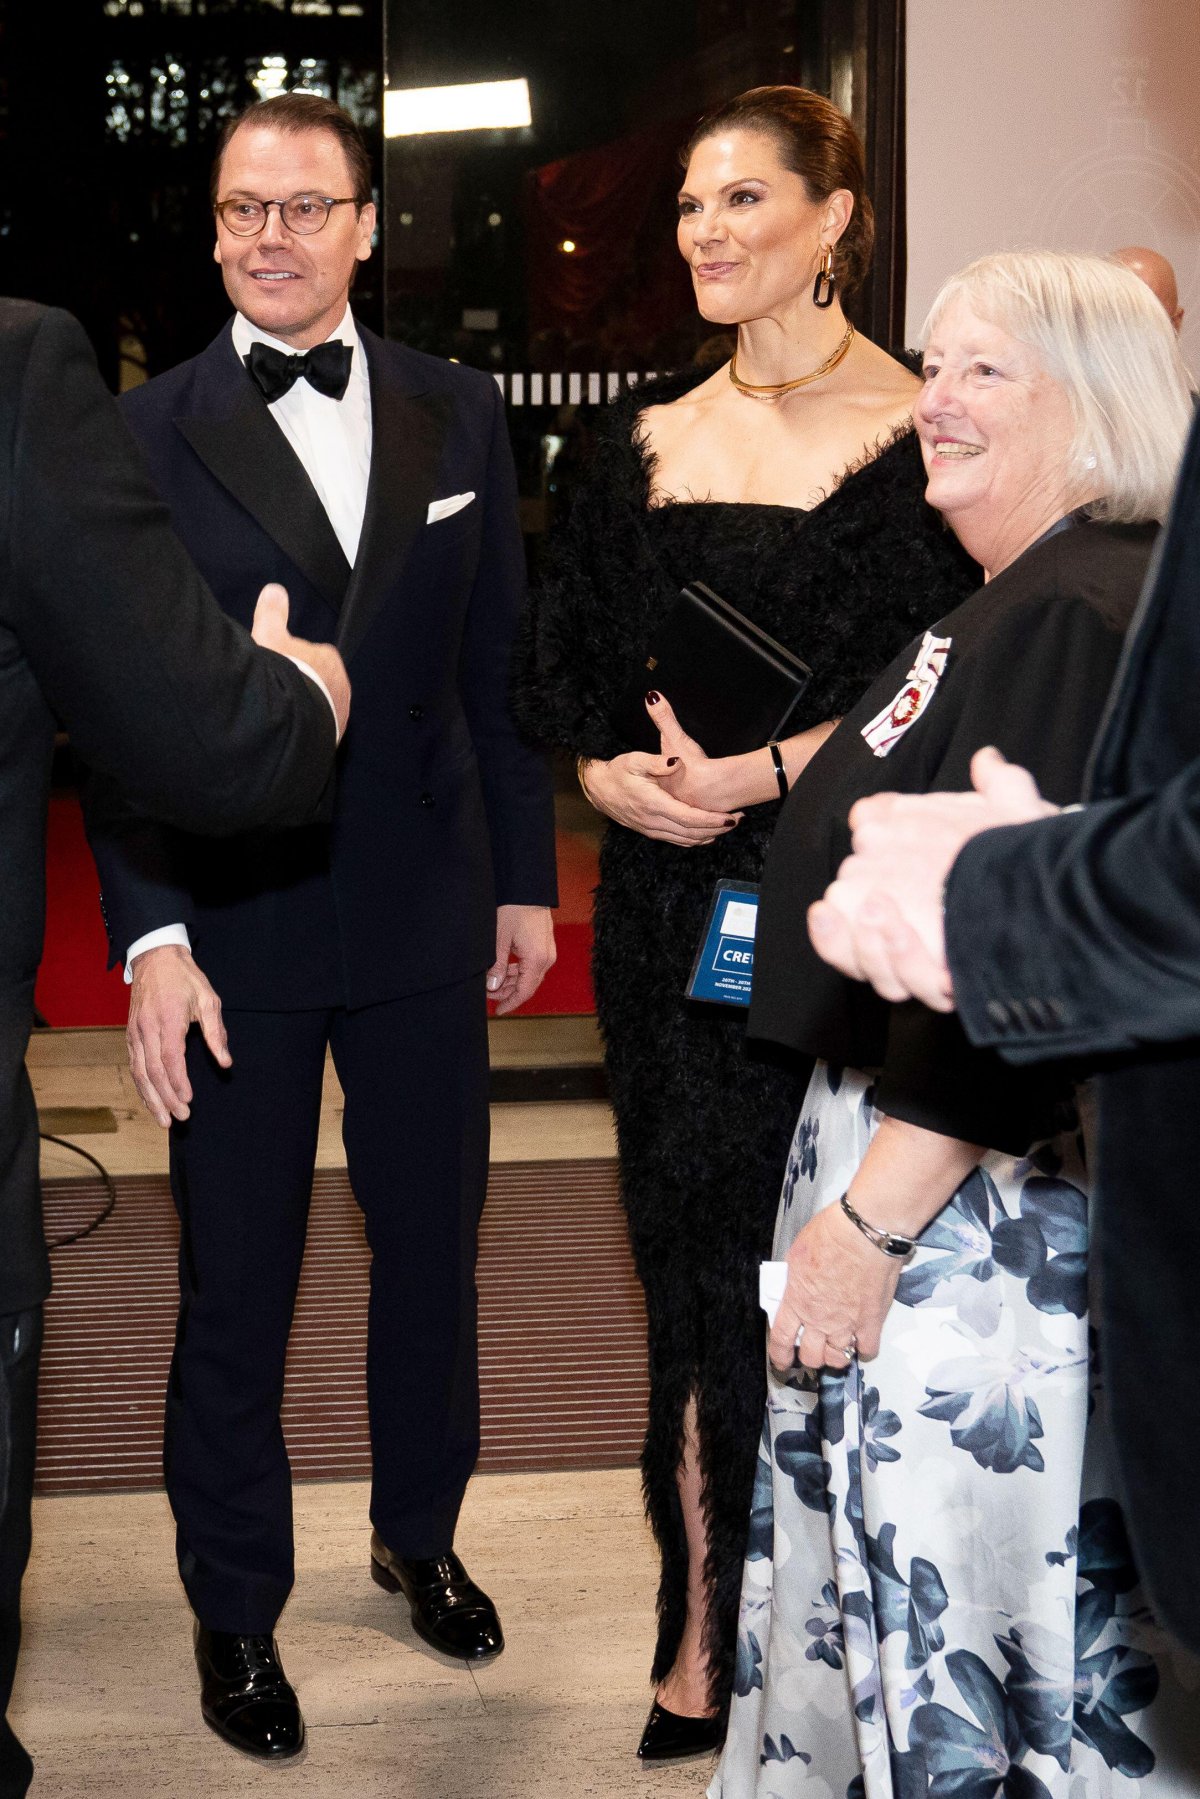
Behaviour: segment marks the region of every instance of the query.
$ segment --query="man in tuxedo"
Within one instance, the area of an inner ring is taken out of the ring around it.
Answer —
[[[236,317],[204,353],[128,396],[125,414],[148,454],[174,523],[227,611],[239,617],[256,581],[282,579],[305,631],[340,645],[355,682],[355,718],[342,749],[333,825],[286,839],[250,833],[222,852],[150,825],[100,793],[91,824],[114,957],[128,965],[132,1071],[148,1106],[171,1130],[172,1187],[181,1222],[181,1310],[167,1403],[165,1467],[183,1581],[195,1614],[203,1715],[227,1740],[262,1757],[297,1753],[305,1728],[272,1634],[293,1580],[290,1475],[279,1419],[285,1353],[303,1250],[327,1045],[342,1081],[347,1168],[373,1253],[367,1379],[373,1457],[371,1574],[408,1601],[416,1630],[441,1651],[476,1660],[504,1647],[498,1615],[452,1551],[456,1519],[479,1446],[474,1260],[488,1149],[486,992],[507,1012],[530,996],[553,959],[554,849],[549,770],[518,739],[507,708],[508,657],[525,578],[512,463],[498,389],[487,376],[381,341],[355,323],[348,297],[356,262],[369,256],[375,219],[366,149],[351,118],[318,96],[288,95],[256,105],[226,134],[214,173],[215,252]]]
[[[28,1556],[42,1306],[51,1282],[38,1197],[38,1120],[24,1060],[33,1018],[33,989],[42,947],[46,810],[55,722],[68,729],[77,747],[121,782],[141,806],[200,833],[305,823],[320,815],[350,697],[336,652],[288,636],[286,595],[265,595],[255,615],[255,637],[280,655],[265,655],[215,606],[168,524],[140,457],[106,390],[83,331],[69,315],[21,301],[0,300],[0,549],[5,573],[0,592],[0,856],[4,877],[0,924],[0,1799],[18,1799],[28,1788],[33,1765],[5,1718],[18,1654],[20,1585]]]
[[[887,999],[917,998],[938,1010],[958,1009],[969,1038],[1020,1064],[1060,1058],[1097,1071],[1097,1203],[1092,1242],[1099,1259],[1102,1363],[1136,1555],[1161,1616],[1181,1641],[1200,1654],[1200,1539],[1194,1522],[1200,1473],[1200,1394],[1195,1377],[1195,1294],[1200,1238],[1196,1191],[1200,1152],[1200,538],[1200,422],[1194,425],[1171,514],[1141,602],[1093,760],[1089,805],[1062,813],[1041,798],[1031,777],[990,750],[975,757],[973,795],[876,796],[854,808],[854,853],[809,919],[815,946],[846,974],[869,979]]]

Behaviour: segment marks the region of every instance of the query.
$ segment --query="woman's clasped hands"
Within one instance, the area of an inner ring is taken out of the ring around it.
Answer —
[[[839,1205],[832,1205],[815,1215],[796,1237],[787,1254],[788,1280],[769,1337],[770,1363],[784,1375],[799,1362],[804,1368],[844,1370],[855,1354],[867,1360],[877,1354],[883,1325],[895,1294],[902,1264],[880,1252],[847,1218]]]
[[[647,709],[660,733],[661,753],[625,752],[607,761],[586,761],[581,768],[581,778],[587,798],[611,820],[648,837],[688,848],[711,843],[736,827],[743,815],[727,805],[721,793],[723,760],[708,757],[699,743],[684,732],[665,697],[653,693],[647,696]]]

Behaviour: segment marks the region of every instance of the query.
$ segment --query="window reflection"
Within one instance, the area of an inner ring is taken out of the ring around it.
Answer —
[[[795,81],[830,93],[871,141],[868,78],[872,53],[865,0],[655,0],[614,0],[589,9],[544,0],[499,7],[488,0],[387,0],[385,128],[399,119],[413,89],[430,89],[419,125],[385,137],[387,331],[416,347],[486,369],[502,384],[519,465],[525,521],[533,552],[585,461],[592,408],[625,383],[694,361],[715,366],[728,356],[731,340],[700,320],[674,235],[679,149],[702,110],[750,86]],[[529,123],[504,129],[474,128],[448,103],[453,84],[515,84],[529,86]],[[876,6],[878,30],[894,7]]]
[[[209,168],[221,124],[256,99],[296,87],[336,97],[364,125],[379,163],[384,0],[74,0],[69,8],[31,0],[0,0],[0,24],[5,46],[0,113],[0,209],[0,288],[66,306],[84,320],[112,385],[159,372],[202,348],[228,316],[218,271],[209,258],[213,227],[208,201]],[[367,323],[382,328],[382,258],[364,265],[355,304]],[[47,229],[46,193],[72,227]],[[68,55],[61,40],[67,16],[72,34]]]

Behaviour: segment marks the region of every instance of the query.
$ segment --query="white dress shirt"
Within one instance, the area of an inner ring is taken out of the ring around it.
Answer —
[[[348,305],[341,322],[326,341],[341,341],[352,347],[351,378],[341,401],[319,393],[303,377],[268,408],[302,464],[317,493],[350,565],[356,560],[365,512],[372,450],[372,418],[367,360]],[[169,943],[190,949],[190,938],[184,923],[166,925],[140,937],[127,949],[125,983],[132,982],[132,964],[137,955]],[[232,326],[233,347],[243,364],[254,342],[263,342],[287,354],[296,354],[294,347],[264,333],[238,312]],[[296,663],[331,699],[322,681],[304,663]]]

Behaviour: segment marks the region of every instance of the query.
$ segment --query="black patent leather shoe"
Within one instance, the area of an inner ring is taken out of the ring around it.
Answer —
[[[201,1713],[211,1728],[238,1749],[262,1759],[280,1760],[298,1755],[304,1746],[305,1728],[297,1697],[283,1672],[274,1639],[268,1635],[248,1635],[211,1631],[197,1624],[195,1636],[195,1657],[201,1677]]]
[[[480,1661],[496,1657],[505,1647],[502,1628],[493,1602],[469,1577],[453,1550],[431,1559],[403,1558],[392,1553],[375,1532],[371,1540],[371,1572],[375,1582],[389,1592],[402,1592],[409,1603],[414,1629],[423,1640],[442,1653],[471,1661]]]
[[[667,1761],[714,1753],[721,1745],[724,1734],[724,1725],[719,1715],[696,1717],[675,1714],[655,1700],[651,1708],[636,1756],[645,1761]]]

